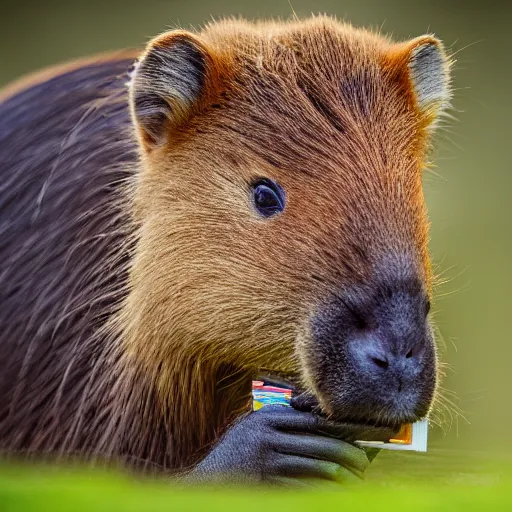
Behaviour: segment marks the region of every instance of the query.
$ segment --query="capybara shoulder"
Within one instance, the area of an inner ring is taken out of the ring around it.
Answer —
[[[10,90],[0,105],[0,182],[1,239],[0,246],[0,358],[2,366],[0,373],[0,445],[16,450],[28,445],[45,447],[59,444],[56,440],[38,439],[40,425],[62,425],[76,411],[90,377],[90,369],[97,357],[99,339],[92,343],[92,336],[115,305],[124,276],[119,244],[126,239],[127,229],[120,190],[123,183],[133,175],[136,147],[131,137],[126,85],[134,58],[123,57],[87,61],[86,65],[64,68],[31,83],[21,83],[19,90]]]

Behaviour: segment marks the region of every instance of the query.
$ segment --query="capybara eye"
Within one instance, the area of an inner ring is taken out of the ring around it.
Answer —
[[[254,202],[257,210],[263,217],[270,217],[283,211],[285,206],[285,195],[283,189],[275,182],[269,179],[258,179],[253,185],[253,192]]]

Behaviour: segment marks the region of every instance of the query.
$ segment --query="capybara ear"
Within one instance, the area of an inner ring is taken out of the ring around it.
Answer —
[[[396,45],[387,57],[387,64],[397,72],[400,77],[406,81],[407,88],[412,94],[412,98],[417,108],[429,125],[435,122],[441,112],[445,111],[448,107],[451,99],[450,76],[451,61],[445,52],[442,42],[433,36],[425,35],[402,44]]]
[[[135,67],[130,85],[130,100],[132,116],[143,147],[147,152],[168,140],[173,130],[183,124],[193,115],[197,114],[218,83],[218,67],[212,54],[201,40],[192,33],[180,30],[166,33],[150,41]]]

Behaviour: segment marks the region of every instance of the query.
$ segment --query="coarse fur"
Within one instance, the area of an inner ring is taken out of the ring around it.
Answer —
[[[316,392],[329,413],[334,401],[323,392],[308,356],[312,348],[311,319],[322,303],[341,290],[372,282],[384,262],[398,280],[402,274],[414,275],[427,295],[431,295],[431,273],[428,252],[428,225],[421,183],[431,127],[449,99],[448,61],[438,40],[428,35],[399,45],[381,36],[323,17],[288,23],[228,21],[210,24],[199,35],[177,30],[151,41],[131,74],[131,58],[120,57],[90,62],[6,95],[0,107],[0,209],[1,213],[0,322],[0,449],[6,452],[43,453],[111,460],[168,471],[193,466],[249,402],[251,377],[262,368],[300,376],[305,387]],[[261,176],[276,180],[288,194],[285,213],[270,219],[259,218],[251,201],[250,185]],[[435,388],[435,367],[431,367],[428,387]]]

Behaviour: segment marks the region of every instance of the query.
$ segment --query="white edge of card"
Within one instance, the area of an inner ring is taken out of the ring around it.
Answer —
[[[412,444],[400,444],[369,441],[355,441],[359,446],[398,451],[408,451],[425,452],[427,451],[428,431],[428,420],[424,419],[413,424],[412,433]]]

